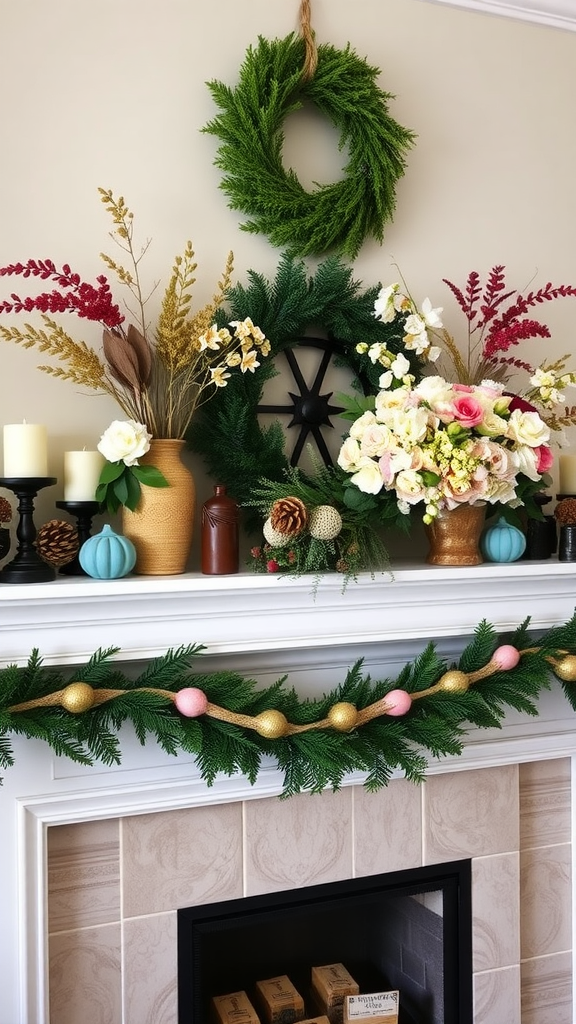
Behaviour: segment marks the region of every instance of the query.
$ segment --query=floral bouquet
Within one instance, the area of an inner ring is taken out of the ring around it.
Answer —
[[[469,274],[464,289],[444,278],[466,320],[464,342],[461,348],[444,326],[440,316],[442,307],[434,308],[428,297],[418,308],[404,283],[395,283],[381,289],[375,302],[374,313],[379,320],[390,325],[407,352],[417,355],[424,373],[429,363],[440,361],[445,377],[465,385],[479,385],[485,380],[501,383],[538,410],[553,431],[560,432],[566,427],[576,425],[576,406],[560,408],[565,399],[564,389],[576,385],[576,373],[566,369],[569,356],[565,355],[554,361],[543,361],[537,368],[517,355],[516,350],[523,340],[551,337],[549,328],[531,313],[536,307],[559,298],[576,296],[576,287],[566,285],[554,286],[548,283],[540,289],[523,294],[506,286],[505,266],[497,265],[492,268],[483,286],[476,270]],[[389,375],[394,356],[385,346],[360,344],[356,350]],[[521,383],[522,375],[528,374],[528,386]]]
[[[124,447],[119,435],[137,431],[139,438],[184,439],[196,410],[227,384],[232,372],[253,372],[270,350],[269,341],[249,317],[221,326],[221,312],[231,280],[233,257],[231,251],[213,299],[196,312],[192,312],[192,293],[197,265],[191,243],[187,241],[183,254],[176,257],[154,330],[150,329],[146,309],[149,296],[140,277],[140,263],[150,243],[138,250],[133,237],[133,215],[122,197],[116,198],[110,190],[99,189],[100,197],[113,222],[112,239],[127,256],[127,267],[101,252],[101,259],[130,295],[130,324],[115,301],[106,275],[100,275],[94,285],[81,279],[67,264],[60,269],[49,259],[0,266],[0,277],[18,276],[52,283],[52,289],[25,298],[15,293],[0,303],[0,314],[41,313],[41,328],[27,322],[23,328],[0,325],[0,338],[28,347],[34,347],[62,365],[39,365],[43,372],[112,397],[129,420],[119,428],[116,420],[110,429],[117,441],[101,450],[108,460]],[[137,458],[144,453],[141,449],[132,462],[116,456],[103,472],[101,493],[112,511],[121,503],[133,508],[138,499],[141,481],[150,486],[164,486],[162,474],[150,474],[151,467],[138,467]],[[102,330],[102,349],[99,353],[82,341],[76,341],[53,316],[62,314],[98,323]]]
[[[509,506],[530,505],[534,494],[549,483],[546,474],[554,461],[549,445],[550,429],[537,412],[514,407],[512,396],[504,394],[504,386],[488,380],[477,386],[448,382],[440,376],[427,377],[417,384],[408,376],[400,380],[395,378],[396,387],[385,388],[372,399],[347,402],[347,414],[354,422],[340,450],[337,463],[349,477],[349,503],[355,503],[354,489],[371,496],[394,494],[400,513],[407,515],[414,506],[422,506],[424,523],[430,524],[443,510],[480,502]]]

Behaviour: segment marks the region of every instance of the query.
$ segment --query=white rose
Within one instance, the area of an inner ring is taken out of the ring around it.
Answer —
[[[385,425],[374,424],[365,431],[360,444],[362,455],[373,457],[378,457],[385,453],[389,448],[391,444],[391,434],[389,429]]]
[[[492,408],[487,408],[482,419],[481,423],[477,424],[475,429],[479,434],[491,437],[494,437],[506,435],[507,429],[507,421],[495,413]]]
[[[424,377],[414,389],[419,398],[434,408],[438,405],[451,402],[453,395],[451,387],[442,376],[433,375],[435,376]]]
[[[360,468],[351,478],[351,482],[357,486],[363,493],[375,494],[379,493],[382,488],[384,483],[383,478],[378,465],[369,458],[365,457]]]
[[[541,418],[537,412],[524,412],[516,408],[511,414],[508,423],[507,436],[522,445],[527,445],[533,448],[548,443],[550,436],[550,429]]]
[[[375,402],[376,412],[376,418],[380,421],[388,422],[390,418],[389,414],[391,410],[398,408],[403,408],[408,403],[409,393],[407,389],[402,387],[394,390],[385,390],[381,391],[377,394]]]
[[[509,481],[505,479],[500,479],[490,478],[489,485],[484,497],[490,504],[494,504],[498,502],[512,507],[516,507],[520,503],[516,496],[515,481]]]
[[[353,424],[349,431],[350,437],[360,441],[366,429],[370,427],[376,423],[376,415],[371,411],[365,411]]]
[[[347,437],[340,450],[337,460],[339,466],[346,472],[350,472],[356,469],[360,462],[360,447],[358,442],[355,438]]]
[[[424,439],[428,430],[429,413],[427,409],[423,407],[418,408],[398,409],[394,412],[392,424],[392,429],[394,433],[401,441],[409,446],[416,445]]]
[[[401,470],[396,477],[395,488],[397,495],[399,501],[405,502],[410,505],[416,504],[424,499],[426,490],[423,484],[420,474],[416,471],[411,469]]]
[[[146,426],[133,420],[122,421],[114,420],[100,438],[97,448],[108,462],[123,461],[126,466],[132,466],[137,464],[139,458],[149,450],[152,434],[148,433]]]
[[[538,463],[538,458],[532,447],[525,445],[521,445],[516,449],[515,454],[518,467],[518,471],[534,481],[540,480],[541,475],[538,471],[537,467]]]

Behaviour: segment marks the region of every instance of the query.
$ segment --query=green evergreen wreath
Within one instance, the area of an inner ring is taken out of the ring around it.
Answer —
[[[271,345],[271,352],[254,373],[232,375],[226,388],[220,389],[195,417],[187,436],[189,446],[203,457],[210,475],[219,482],[225,484],[228,492],[242,507],[251,506],[263,480],[280,483],[290,478],[290,460],[285,449],[285,433],[279,421],[267,427],[259,423],[258,412],[266,382],[278,373],[274,358],[297,345],[311,328],[326,334],[334,352],[334,362],[350,369],[360,391],[377,389],[381,368],[355,350],[359,342],[382,342],[393,352],[403,351],[402,332],[397,323],[384,323],[374,317],[374,303],[381,284],[364,289],[351,270],[338,256],[328,256],[310,277],[303,262],[285,253],[281,258],[273,282],[252,269],[248,273],[248,284],[234,286],[227,295],[227,309],[220,312],[222,323],[249,317],[262,328]],[[384,501],[378,503],[386,520],[388,512],[399,523],[407,518],[399,516],[396,502],[391,500],[389,511]],[[414,373],[420,374],[417,357],[409,353]],[[246,522],[248,529],[257,524],[254,516]],[[338,491],[336,476],[333,487]]]
[[[225,172],[220,187],[228,195],[230,208],[242,211],[251,218],[242,225],[243,230],[267,235],[273,244],[299,256],[319,255],[334,249],[353,259],[368,235],[382,241],[384,224],[391,219],[395,206],[395,184],[405,171],[405,152],[414,143],[414,133],[400,126],[388,113],[387,100],[393,97],[376,86],[379,69],[370,66],[348,47],[342,51],[324,43],[317,47],[317,69],[307,81],[304,75],[305,41],[294,35],[273,42],[260,37],[257,46],[248,49],[236,89],[214,80],[207,84],[221,113],[202,129],[222,140],[214,163]],[[283,134],[282,127],[286,117],[308,103],[317,107],[340,131],[340,149],[348,146],[349,158],[342,180],[307,192],[292,169],[284,168],[282,158]]]
[[[182,647],[148,663],[136,681],[126,677],[112,659],[118,649],[99,650],[67,680],[60,670],[44,668],[37,650],[32,651],[26,667],[9,666],[0,670],[0,769],[15,764],[9,734],[19,734],[47,742],[54,752],[84,765],[121,763],[118,732],[124,722],[131,722],[142,745],[152,737],[167,754],[193,753],[202,779],[210,786],[220,773],[242,772],[253,785],[264,757],[273,756],[284,775],[283,796],[330,787],[338,789],[348,772],[366,772],[365,788],[374,791],[386,784],[397,767],[414,783],[424,779],[427,753],[436,758],[462,753],[466,722],[481,728],[498,728],[508,706],[528,715],[537,715],[536,699],[541,691],[549,688],[551,675],[559,679],[571,708],[576,709],[576,622],[576,617],[546,632],[534,647],[525,622],[509,636],[498,637],[490,624],[483,620],[456,665],[448,665],[431,643],[395,679],[371,680],[358,661],[334,690],[317,700],[303,699],[281,679],[264,689],[235,672],[191,673],[191,663],[203,649],[200,644]]]

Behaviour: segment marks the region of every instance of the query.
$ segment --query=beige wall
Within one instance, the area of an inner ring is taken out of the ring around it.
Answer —
[[[252,0],[221,0],[212,4],[189,0],[104,0],[96,5],[63,0],[3,4],[0,14],[0,126],[3,140],[0,168],[0,264],[46,255],[90,278],[103,270],[97,254],[108,247],[108,221],[97,195],[97,186],[111,187],[126,197],[136,216],[141,239],[154,239],[143,268],[148,281],[166,280],[173,256],[192,237],[199,261],[197,301],[208,299],[229,247],[235,251],[237,281],[252,267],[272,276],[280,254],[265,239],[238,231],[239,217],[228,209],[213,162],[217,141],[199,131],[216,112],[205,82],[216,77],[234,85],[247,46],[258,38],[283,36],[296,28],[299,4]],[[538,282],[576,281],[574,170],[576,130],[570,99],[576,94],[576,34],[514,20],[409,0],[313,0],[313,23],[318,39],[343,48],[349,40],[360,56],[382,69],[381,86],[396,95],[391,114],[419,135],[397,194],[397,214],[382,246],[367,242],[355,263],[355,274],[368,285],[395,277],[391,264],[397,260],[417,299],[429,294],[435,304],[446,306],[445,321],[457,331],[461,324],[441,277],[463,281],[470,268],[484,272],[497,262],[509,266],[511,284],[523,287],[536,273]],[[118,410],[109,399],[77,394],[71,384],[52,380],[35,370],[39,354],[0,344],[0,421],[45,421],[50,432],[51,472],[61,477],[63,450],[93,445]],[[304,182],[333,179],[338,168],[334,134],[324,125],[287,123],[287,154]],[[545,310],[558,354],[573,348],[574,300],[565,300]],[[62,496],[56,487],[40,501],[41,514],[54,515],[52,501]],[[75,335],[97,346],[100,332],[88,323],[82,331]],[[0,296],[13,290],[9,279],[3,280]]]

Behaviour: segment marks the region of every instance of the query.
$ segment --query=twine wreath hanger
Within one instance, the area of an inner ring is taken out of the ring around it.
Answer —
[[[394,96],[381,90],[376,81],[381,71],[360,58],[349,45],[342,51],[328,44],[317,45],[312,31],[309,0],[302,0],[300,7],[300,33],[271,41],[259,36],[257,46],[248,48],[235,89],[215,80],[207,84],[220,113],[202,129],[221,140],[214,164],[225,173],[219,186],[227,194],[230,208],[241,211],[250,218],[240,225],[243,230],[267,235],[271,243],[300,258],[334,251],[353,259],[369,236],[382,242],[384,224],[391,220],[395,207],[395,185],[405,170],[405,157],[416,136],[401,126],[388,113],[388,101]],[[347,147],[349,155],[342,180],[306,191],[293,170],[284,167],[282,155],[284,120],[307,103],[313,105],[340,131],[339,149]]]

